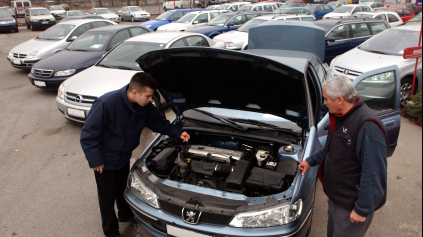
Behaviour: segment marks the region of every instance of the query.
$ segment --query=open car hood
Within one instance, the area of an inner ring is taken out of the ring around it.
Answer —
[[[276,58],[268,58],[253,54],[219,49],[190,47],[186,48],[169,49],[153,51],[143,55],[136,60],[139,64],[143,71],[150,73],[157,81],[159,85],[159,91],[177,115],[181,115],[185,110],[201,107],[215,107],[248,111],[271,114],[287,119],[300,125],[307,113],[305,104],[304,81],[303,72],[287,66]]]
[[[288,50],[292,50],[312,53],[318,56],[323,62],[325,53],[325,31],[311,22],[295,21],[270,21],[263,23],[258,26],[250,28],[249,33],[248,49],[269,49]]]

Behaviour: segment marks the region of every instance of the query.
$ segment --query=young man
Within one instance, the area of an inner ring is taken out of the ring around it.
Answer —
[[[123,194],[127,184],[127,180],[130,169],[130,160],[133,150],[139,145],[141,132],[145,126],[152,130],[186,142],[190,139],[189,135],[178,127],[165,120],[156,107],[151,103],[154,92],[157,88],[157,83],[149,73],[137,73],[132,78],[129,84],[119,90],[110,92],[102,96],[95,101],[86,120],[82,129],[80,141],[83,150],[90,166],[94,171],[97,187],[102,223],[103,231],[106,236],[120,236],[118,221],[124,221],[133,220],[133,214],[124,199]],[[115,201],[118,209],[118,219],[116,216],[114,208]]]
[[[350,79],[343,76],[337,76],[326,81],[323,85],[324,104],[330,109],[330,126],[325,147],[300,163],[299,168],[305,173],[312,166],[321,165],[324,189],[329,199],[328,237],[349,236],[364,237],[373,219],[374,211],[382,207],[386,203],[387,180],[387,157],[388,137],[384,125],[378,116],[357,97],[357,93]]]

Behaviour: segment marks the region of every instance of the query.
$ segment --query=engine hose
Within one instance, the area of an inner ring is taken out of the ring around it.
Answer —
[[[208,186],[209,187],[213,189],[217,189],[216,190],[218,189],[215,183],[210,180],[206,179],[202,179],[204,180],[199,181],[197,185],[199,186],[206,187]]]
[[[168,179],[170,179],[171,175],[174,173],[177,168],[181,167],[182,166],[178,165],[174,167],[171,171],[168,176]]]

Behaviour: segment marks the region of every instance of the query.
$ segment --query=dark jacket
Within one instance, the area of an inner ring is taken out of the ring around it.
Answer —
[[[110,92],[102,96],[95,101],[83,126],[80,139],[81,145],[87,159],[90,167],[93,168],[103,165],[105,170],[119,170],[130,161],[133,150],[139,145],[141,133],[144,127],[148,127],[153,131],[178,139],[181,135],[183,131],[175,125],[173,125],[162,116],[155,106],[150,103],[142,107],[137,104],[131,105],[126,95],[128,85],[119,90]]]

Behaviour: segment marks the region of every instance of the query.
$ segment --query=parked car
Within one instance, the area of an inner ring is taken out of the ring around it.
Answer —
[[[388,7],[384,8],[379,8],[375,10],[380,11],[386,11],[395,12],[400,16],[404,23],[405,22],[406,22],[415,16],[414,12],[409,8],[395,7]]]
[[[56,20],[46,8],[29,8],[25,9],[25,21],[27,28],[27,29],[31,29],[33,31],[39,29],[45,29],[49,27],[53,26],[56,24]]]
[[[378,8],[381,8],[386,7],[383,3],[379,2],[364,2],[359,4],[366,5],[370,6],[373,10],[374,10]]]
[[[98,16],[96,15],[78,15],[76,16],[68,16],[62,19],[61,22],[69,21],[73,20],[82,19],[100,19],[109,20],[99,15]]]
[[[190,141],[186,143],[159,134],[142,153],[131,169],[125,194],[125,198],[141,227],[154,236],[243,236],[248,237],[307,236],[311,229],[317,177],[319,166],[310,168],[304,176],[297,168],[298,164],[326,144],[325,126],[329,121],[328,114],[321,121],[322,96],[321,85],[331,75],[323,73],[320,79],[312,71],[323,71],[324,67],[317,56],[312,53],[277,49],[263,50],[259,49],[242,52],[201,48],[182,48],[157,51],[142,55],[137,61],[143,70],[152,74],[159,84],[159,91],[174,109],[177,116],[173,122],[191,135]],[[381,102],[388,107],[380,117],[387,125],[394,124],[388,127],[390,157],[395,149],[401,124],[398,99],[399,84],[391,80],[386,82],[386,87],[370,90],[363,86],[373,85],[372,78],[385,73],[397,74],[398,69],[396,65],[369,72],[354,81],[359,97],[373,109]],[[324,33],[319,40],[312,38],[308,45],[315,45],[322,51],[324,47]],[[270,36],[277,32],[285,32],[285,29],[274,29],[266,35]],[[298,41],[297,35],[310,29],[291,34],[293,40]],[[369,93],[373,93],[379,98],[368,98]],[[277,41],[279,47],[286,42]],[[260,28],[271,21],[252,29]],[[250,96],[260,94],[267,96]]]
[[[88,14],[93,15],[98,15],[103,17],[104,18],[114,22],[119,23],[119,17],[118,15],[114,13],[110,10],[106,8],[92,8],[88,13]]]
[[[223,10],[238,11],[239,9],[240,8],[245,5],[249,5],[252,3],[248,2],[231,2],[233,3],[228,3],[220,5],[215,9],[218,10]]]
[[[191,9],[184,9],[170,10],[164,13],[163,13],[154,19],[145,22],[140,24],[141,26],[145,26],[155,31],[158,27],[174,22],[178,21],[181,17],[190,12],[195,11],[201,11],[205,9],[193,8]]]
[[[208,10],[215,10],[221,5],[212,5],[206,8]],[[202,5],[198,6],[196,7],[202,8]]]
[[[416,59],[403,59],[403,50],[408,47],[414,47],[418,44],[421,28],[421,24],[408,24],[410,25],[399,26],[385,31],[374,37],[348,52],[337,57],[331,62],[331,72],[335,75],[345,75],[353,80],[363,73],[379,68],[385,67],[389,65],[397,65],[399,68],[399,76],[395,79],[401,82],[401,102],[404,103],[410,98]],[[421,80],[417,80],[414,93],[421,89],[422,84]],[[418,66],[418,70],[422,70],[422,58],[419,58]],[[383,79],[378,79],[382,81]]]
[[[226,49],[237,50],[245,49],[248,45],[248,35],[249,29],[256,26],[268,21],[273,20],[287,20],[294,21],[292,20],[301,21],[313,21],[316,19],[312,15],[300,14],[295,15],[293,14],[286,14],[284,15],[275,15],[277,16],[272,15],[260,16],[253,19],[247,22],[240,27],[236,30],[227,32],[219,35],[213,38],[214,40],[219,41],[225,42],[226,46]]]
[[[8,11],[13,18],[16,18],[16,13],[14,9],[6,7],[0,7],[0,10],[3,10]]]
[[[390,7],[392,5],[397,3],[397,0],[384,0],[383,2],[386,7]]]
[[[403,24],[416,23],[420,23],[421,25],[422,19],[422,13],[420,13],[413,18],[409,20],[405,23]]]
[[[272,14],[268,12],[232,12],[230,13],[225,13],[220,15],[209,21],[206,25],[202,26],[193,27],[185,31],[192,32],[204,34],[208,37],[212,38],[225,32],[232,31],[238,29],[241,25],[250,20],[258,16]]]
[[[224,44],[213,40],[200,34],[183,32],[154,32],[141,35],[129,39],[120,44],[110,51],[99,61],[93,66],[73,76],[65,81],[59,88],[56,103],[59,110],[67,120],[83,123],[95,99],[104,94],[122,87],[128,83],[133,75],[141,70],[139,66],[135,61],[139,56],[151,51],[161,49],[185,47],[195,46],[205,47],[224,48]],[[162,101],[159,95],[153,98],[157,106]]]
[[[65,14],[65,15],[62,16],[62,18],[65,18],[71,16],[84,16],[84,13],[82,11],[78,10],[74,10],[70,11],[66,11]]]
[[[401,18],[396,12],[391,12],[375,11],[373,12],[361,12],[353,14],[351,17],[356,18],[370,18],[381,19],[387,21],[391,28],[404,24]]]
[[[332,7],[334,9],[336,9],[343,5],[349,4],[348,3],[340,1],[336,1],[334,2],[329,2],[328,5]]]
[[[10,7],[14,9],[17,9],[17,14],[19,14],[20,18],[24,18],[25,16],[25,9],[30,8],[32,8],[32,4],[31,1],[13,0],[9,2],[11,3]]]
[[[346,52],[356,47],[361,44],[365,41],[383,31],[390,28],[389,24],[385,20],[371,19],[348,19],[326,19],[313,22],[318,26],[326,30],[326,40],[325,57],[324,61],[329,64],[333,58]]]
[[[347,18],[351,16],[353,14],[359,12],[370,12],[373,10],[368,6],[364,5],[346,4],[348,5],[344,5],[336,9],[332,12],[324,16],[323,19],[328,19],[343,18]]]
[[[411,9],[414,13],[416,15],[420,13],[421,11],[422,13],[422,7],[416,7],[416,4],[414,3],[397,3],[390,6],[391,7],[396,7],[407,8],[407,7]]]
[[[118,25],[108,26],[103,22],[99,22],[108,27],[95,28],[88,31],[83,34],[74,41],[65,49],[41,60],[34,65],[28,75],[29,81],[35,86],[42,89],[57,90],[61,83],[70,77],[92,66],[104,55],[115,46],[126,39],[146,33],[153,32],[148,28],[140,26],[126,25],[122,26]]]
[[[278,8],[276,4],[275,3],[265,2],[263,3],[259,2],[261,3],[248,4],[243,6],[238,9],[238,11],[242,12],[243,11],[261,11],[272,12],[276,10]]]
[[[19,32],[18,24],[16,20],[16,19],[13,18],[9,11],[5,10],[0,10],[0,30],[12,30],[17,33],[18,32]]]
[[[158,28],[157,31],[184,31],[191,28],[204,25],[208,22],[223,13],[219,10],[210,10],[212,11],[206,10],[208,11],[197,11],[191,12],[185,15],[176,22],[164,25]]]
[[[313,13],[309,8],[305,7],[282,7],[274,11],[275,14],[307,14],[315,16],[314,15]]]
[[[52,15],[53,15],[56,20],[62,19],[66,13],[65,9],[60,5],[51,5],[53,6],[49,6],[49,10]]]
[[[286,1],[285,1],[283,5],[280,7],[291,6],[302,7],[306,5],[306,3],[302,0],[288,0]]]
[[[8,54],[7,59],[12,67],[21,69],[30,70],[35,63],[64,49],[73,41],[90,29],[106,25],[113,25],[117,23],[106,20],[86,19],[84,20],[78,20],[62,22],[46,30],[36,37],[13,48]]]
[[[162,9],[165,11],[173,9],[179,9],[188,8],[190,5],[190,1],[188,0],[164,0],[163,4],[162,5]]]
[[[61,3],[63,4],[59,4],[67,11],[71,10],[70,9],[70,7],[69,3]]]
[[[335,10],[330,6],[325,4],[316,4],[310,5],[309,3],[306,7],[312,12],[317,20],[322,19],[324,18],[322,17],[329,13]]]
[[[122,8],[118,11],[118,15],[119,15],[121,21],[125,20],[129,20],[133,22],[138,21],[146,21],[150,20],[151,15],[148,12],[141,8],[137,6],[128,6]]]

